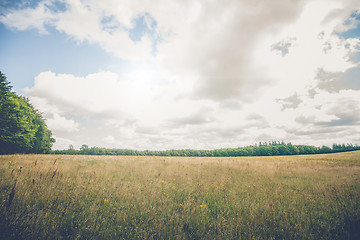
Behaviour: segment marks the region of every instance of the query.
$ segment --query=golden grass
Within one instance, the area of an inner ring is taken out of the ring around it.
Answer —
[[[17,239],[51,238],[106,239],[202,239],[206,238],[219,239],[354,239],[359,236],[360,209],[360,151],[354,152],[320,155],[264,157],[209,158],[134,156],[16,155],[0,156],[1,216],[1,231],[4,238]]]

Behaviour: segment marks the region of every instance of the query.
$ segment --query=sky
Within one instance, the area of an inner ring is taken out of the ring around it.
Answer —
[[[33,105],[42,113],[56,141],[52,149],[67,149],[70,144],[77,148],[84,144],[91,146],[145,150],[188,149],[209,149],[239,147],[267,141],[284,141],[296,144],[325,145],[330,146],[334,143],[360,143],[360,4],[358,0],[174,0],[141,0],[0,0],[0,71],[6,75],[16,93],[28,97]]]

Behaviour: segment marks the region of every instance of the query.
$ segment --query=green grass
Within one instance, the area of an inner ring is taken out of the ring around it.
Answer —
[[[0,156],[0,239],[360,239],[360,151],[337,154],[298,156],[226,158],[144,157],[40,155],[16,155]]]

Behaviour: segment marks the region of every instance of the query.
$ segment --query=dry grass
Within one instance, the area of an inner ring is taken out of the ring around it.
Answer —
[[[360,209],[360,151],[355,152],[321,155],[265,157],[214,158],[113,156],[16,155],[0,156],[0,205],[1,221],[0,238],[5,239],[76,239],[202,239],[206,238],[217,239],[353,239],[359,238]]]

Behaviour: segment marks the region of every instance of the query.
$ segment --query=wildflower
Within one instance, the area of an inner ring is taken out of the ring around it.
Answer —
[[[204,204],[199,206],[202,208],[203,208],[207,206],[207,204]]]
[[[107,203],[108,201],[108,199],[106,197],[104,200],[104,203]]]
[[[163,181],[162,179],[161,183],[165,183],[164,179]]]

